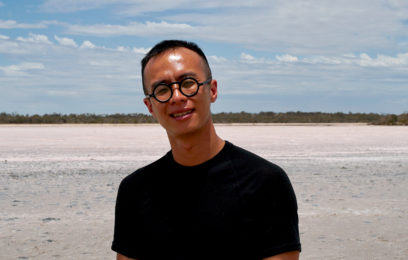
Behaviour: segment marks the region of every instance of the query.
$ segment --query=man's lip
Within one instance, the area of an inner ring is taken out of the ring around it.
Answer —
[[[171,117],[175,118],[184,116],[190,114],[195,110],[193,109],[182,109],[184,110],[177,111],[173,113],[170,114]]]

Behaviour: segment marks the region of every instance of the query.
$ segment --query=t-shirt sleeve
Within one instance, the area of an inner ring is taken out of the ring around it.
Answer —
[[[288,176],[281,168],[275,166],[271,169],[267,169],[262,174],[261,182],[255,194],[254,210],[256,214],[254,220],[256,227],[257,235],[257,243],[259,247],[260,258],[265,258],[282,253],[296,250],[300,251],[301,247],[299,235],[297,207],[296,197]]]
[[[112,244],[111,249],[116,252],[128,257],[134,258],[138,258],[138,241],[137,243],[138,234],[135,234],[135,229],[134,225],[137,223],[137,219],[135,219],[135,212],[133,198],[130,187],[129,182],[129,178],[125,178],[121,183],[119,187],[117,197],[115,211],[114,235]]]

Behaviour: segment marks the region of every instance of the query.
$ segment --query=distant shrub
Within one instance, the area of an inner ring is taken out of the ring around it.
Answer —
[[[408,113],[404,113],[399,115],[393,114],[359,113],[344,113],[340,112],[334,113],[310,112],[292,112],[280,113],[270,112],[250,113],[242,111],[238,113],[219,113],[213,114],[213,119],[215,123],[365,123],[379,125],[408,125]],[[0,113],[0,124],[75,124],[79,123],[100,124],[126,124],[149,123],[156,123],[156,120],[150,115],[138,113],[130,114],[104,114],[100,115],[87,113],[83,114],[60,114],[56,113],[40,115],[36,114],[32,115],[22,115],[14,113]]]

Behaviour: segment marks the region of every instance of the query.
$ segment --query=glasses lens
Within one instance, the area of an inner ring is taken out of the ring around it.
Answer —
[[[198,90],[198,82],[193,79],[185,79],[181,82],[180,86],[182,93],[186,95],[187,96],[192,96],[196,94]]]
[[[157,99],[161,101],[165,101],[169,99],[171,95],[171,88],[169,86],[165,85],[158,85],[154,90],[154,95]]]

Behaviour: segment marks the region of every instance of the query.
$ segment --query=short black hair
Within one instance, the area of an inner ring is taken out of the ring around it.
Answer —
[[[156,44],[144,57],[141,61],[141,72],[143,88],[144,94],[147,95],[148,93],[144,83],[144,70],[147,64],[151,58],[160,54],[170,49],[183,48],[181,47],[186,48],[191,50],[196,53],[203,59],[208,70],[208,77],[211,77],[211,70],[207,59],[204,53],[200,47],[196,44],[192,42],[181,40],[165,40]]]

